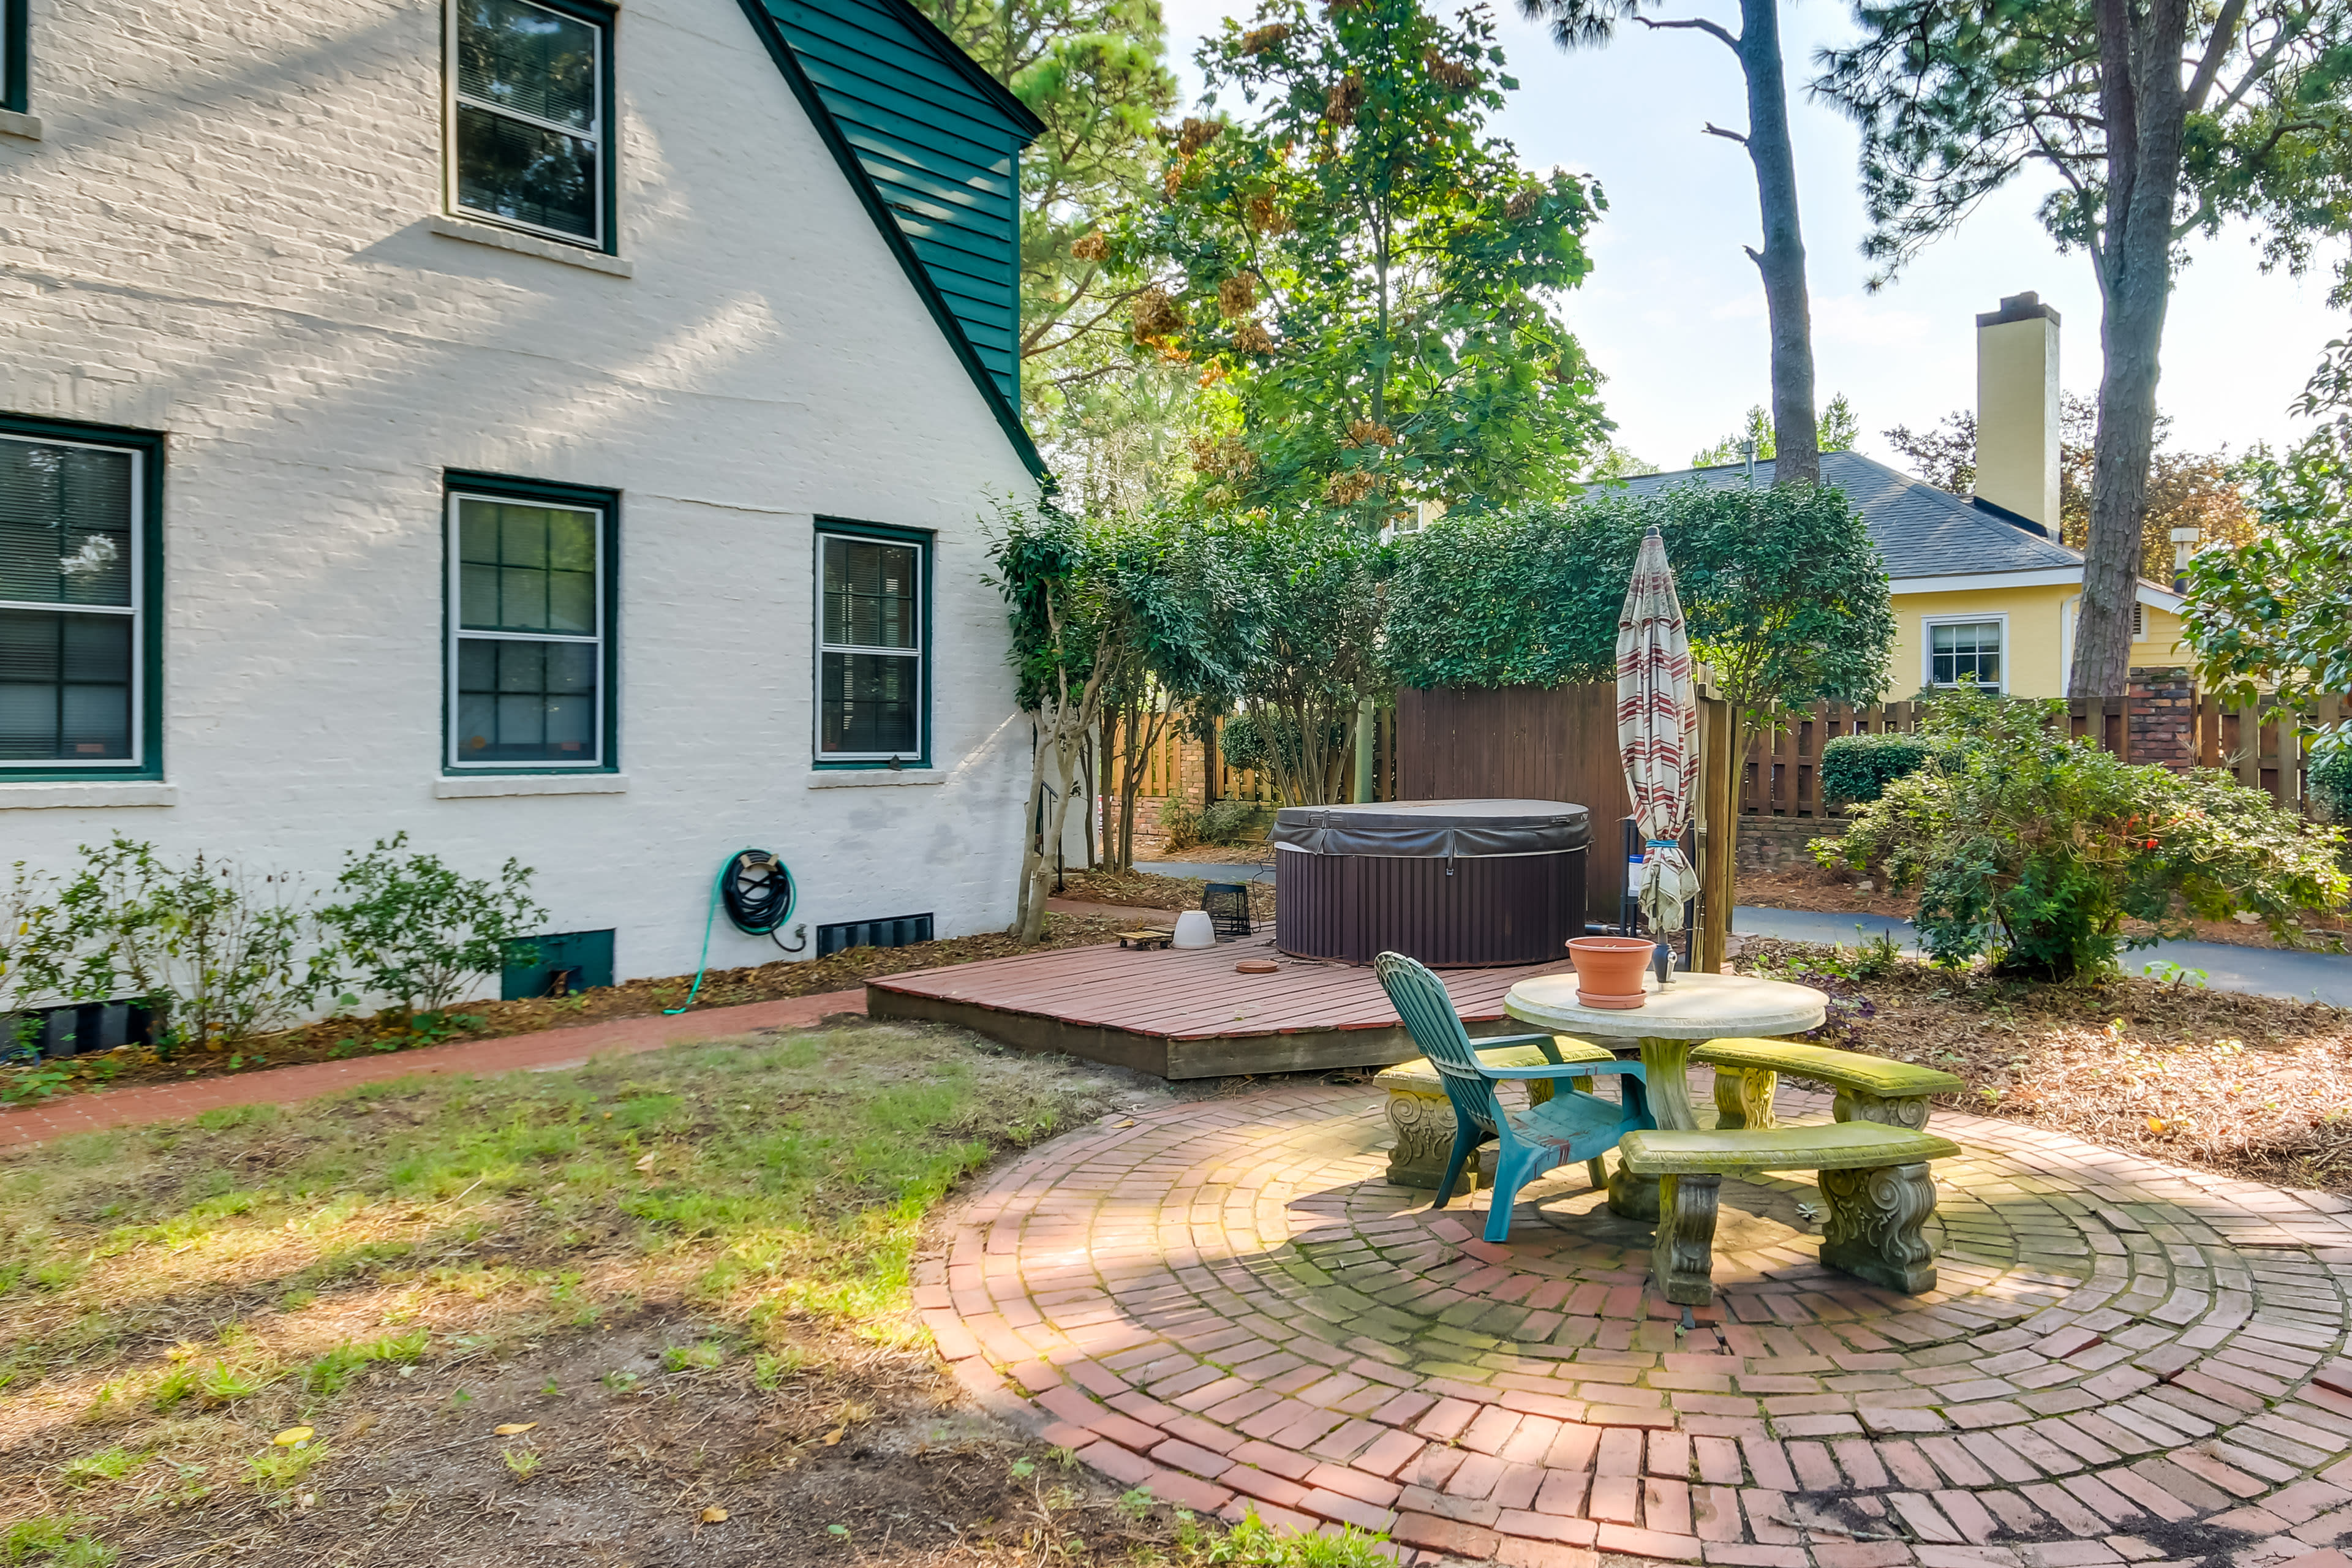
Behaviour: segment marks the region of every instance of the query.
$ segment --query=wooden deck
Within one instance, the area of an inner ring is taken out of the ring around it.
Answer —
[[[950,1022],[1006,1044],[1129,1067],[1171,1079],[1389,1065],[1419,1056],[1370,968],[1292,959],[1277,954],[1269,935],[1200,949],[1138,952],[1112,945],[1059,950],[887,977],[867,984],[868,1015]],[[1565,955],[1557,963],[1495,969],[1448,970],[1442,975],[1473,1036],[1524,1032],[1503,1014],[1503,996],[1521,978],[1570,969]],[[1234,966],[1244,958],[1275,959],[1282,967],[1275,974],[1242,974]]]

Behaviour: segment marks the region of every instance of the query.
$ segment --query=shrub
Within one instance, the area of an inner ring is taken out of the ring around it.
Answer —
[[[2352,824],[2352,733],[2340,729],[2335,732],[2333,743],[2313,759],[2308,776],[2312,796],[2325,807],[2331,820],[2340,824]]]
[[[1918,771],[1930,759],[1931,748],[1916,734],[1892,733],[1843,735],[1832,739],[1821,750],[1818,778],[1824,799],[1861,805],[1878,800],[1887,784]]]
[[[1158,819],[1164,850],[1172,851],[1193,847],[1203,843],[1202,816],[1181,795],[1162,799]]]
[[[464,878],[430,853],[401,853],[408,843],[405,832],[378,842],[364,855],[350,852],[336,883],[344,899],[319,910],[320,924],[356,970],[349,978],[415,1012],[437,1014],[467,993],[479,979],[499,972],[508,957],[506,946],[547,915],[528,895],[532,870],[509,858],[496,879]]]
[[[1212,803],[1199,815],[1200,835],[1202,841],[1210,844],[1227,845],[1238,843],[1261,823],[1264,809],[1255,801],[1230,799]]]
[[[1857,810],[1842,841],[1819,841],[1814,851],[1822,863],[1881,868],[1892,885],[1921,887],[1916,923],[1931,958],[1950,964],[1990,954],[1998,970],[2054,980],[2110,970],[2120,947],[2147,945],[2157,935],[2125,937],[2126,919],[2152,922],[2158,934],[2176,934],[2183,912],[2212,920],[2251,910],[2284,940],[2294,940],[2292,917],[2306,910],[2333,909],[2345,899],[2348,879],[2335,860],[2342,832],[2311,826],[2221,773],[2127,765],[2087,742],[2063,739],[2063,703],[2000,699],[1966,689],[1935,701],[1923,727],[1937,753],[1927,767],[1887,784],[1880,799]]]

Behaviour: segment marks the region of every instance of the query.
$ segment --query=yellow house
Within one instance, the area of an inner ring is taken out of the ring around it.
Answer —
[[[2059,512],[2058,313],[2028,293],[2002,300],[2000,310],[1979,316],[1978,472],[1974,495],[1960,498],[1855,452],[1823,453],[1822,481],[1844,489],[1866,521],[1888,570],[1896,637],[1887,674],[1886,695],[1895,700],[1972,677],[1981,685],[2022,697],[2066,696],[2074,624],[2081,590],[2083,557],[2055,540]],[[2133,668],[2184,667],[2190,658],[2180,640],[2180,595],[2143,579],[2138,587],[2131,663]],[[1696,479],[1713,484],[1770,484],[1772,463],[1746,464],[1630,478],[1628,489],[1651,491]]]

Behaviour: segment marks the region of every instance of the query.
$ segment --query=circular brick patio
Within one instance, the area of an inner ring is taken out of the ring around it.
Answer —
[[[1114,1118],[1014,1163],[964,1208],[949,1254],[919,1266],[918,1300],[965,1384],[1111,1478],[1184,1506],[1306,1528],[1344,1522],[1381,1530],[1417,1553],[1567,1568],[1606,1553],[1748,1564],[2202,1563],[2352,1568],[2331,1546],[2352,1537],[2352,1366],[2346,1342],[2352,1277],[2352,1204],[2173,1169],[2006,1121],[1941,1113],[1932,1124],[1967,1152],[1937,1165],[1939,1290],[1905,1299],[1822,1268],[1806,1179],[1726,1182],[1715,1272],[1719,1301],[1691,1326],[1647,1286],[1648,1226],[1614,1219],[1575,1166],[1523,1193],[1508,1245],[1481,1242],[1486,1193],[1433,1212],[1426,1194],[1384,1183],[1388,1128],[1373,1090],[1295,1087]],[[1826,1117],[1826,1101],[1784,1089],[1781,1118]]]

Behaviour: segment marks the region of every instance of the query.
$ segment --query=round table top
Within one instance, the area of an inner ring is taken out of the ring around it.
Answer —
[[[1824,1021],[1826,996],[1812,987],[1750,976],[1701,973],[1675,973],[1672,984],[1660,989],[1654,974],[1644,974],[1645,1006],[1638,1009],[1613,1010],[1587,1007],[1577,1001],[1578,980],[1572,972],[1533,977],[1512,985],[1505,1000],[1505,1012],[1517,1020],[1557,1031],[1590,1037],[1700,1040],[1745,1036],[1775,1037],[1801,1033],[1820,1026]]]

